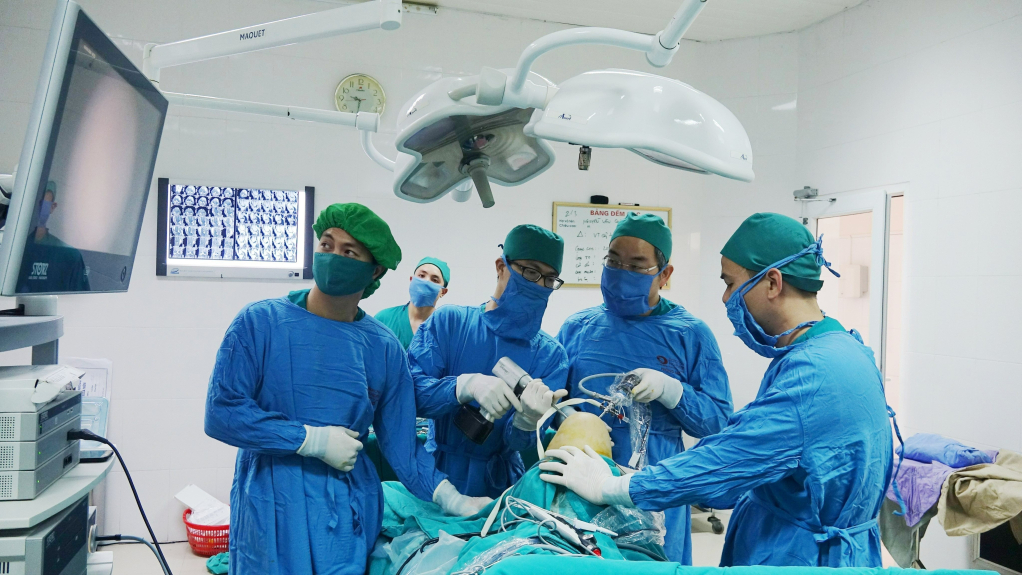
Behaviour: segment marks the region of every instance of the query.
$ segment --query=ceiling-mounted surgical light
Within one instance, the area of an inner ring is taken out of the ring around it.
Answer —
[[[708,0],[681,0],[673,19],[657,34],[649,35],[608,28],[571,28],[547,34],[526,47],[514,69],[483,68],[477,77],[441,79],[415,95],[398,114],[397,160],[392,160],[374,147],[371,135],[380,129],[380,115],[367,112],[350,113],[204,96],[162,92],[172,104],[348,126],[359,129],[363,149],[376,164],[395,173],[393,188],[397,196],[418,203],[432,202],[455,189],[454,200],[467,201],[474,187],[486,208],[494,204],[490,183],[512,186],[527,182],[553,165],[554,153],[546,139],[580,145],[578,167],[588,168],[593,147],[625,148],[661,165],[748,181],[753,180],[752,153],[747,134],[733,114],[717,101],[681,82],[646,73],[621,70],[599,70],[576,76],[558,87],[530,70],[534,62],[549,51],[572,45],[608,45],[643,52],[649,65],[665,67],[679,50],[680,40]],[[159,85],[161,68],[372,29],[396,30],[401,24],[402,0],[375,0],[162,45],[148,44],[144,47],[142,71],[149,80]],[[237,35],[259,32],[241,45],[235,41]]]
[[[711,173],[746,182],[754,180],[751,145],[747,133],[733,113],[715,99],[679,81],[643,72],[624,70],[598,70],[584,73],[560,84],[545,110],[537,110],[524,130],[527,136],[591,147],[628,149],[658,164],[700,173]]]
[[[553,165],[554,152],[547,143],[525,134],[522,130],[532,116],[533,108],[521,108],[508,104],[493,106],[476,104],[475,92],[478,77],[465,78],[445,78],[435,82],[410,99],[399,112],[397,123],[398,133],[395,143],[398,151],[393,188],[396,196],[418,203],[435,201],[452,190],[469,182],[473,183],[485,208],[494,205],[490,182],[510,187],[526,182]],[[544,91],[554,85],[536,73],[530,73],[528,84]]]

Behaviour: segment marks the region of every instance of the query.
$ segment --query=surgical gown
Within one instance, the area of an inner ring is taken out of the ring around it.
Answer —
[[[578,383],[583,377],[603,373],[624,373],[641,367],[661,371],[681,381],[684,391],[677,407],[669,410],[657,401],[651,402],[652,424],[648,440],[647,463],[652,465],[684,451],[682,431],[698,439],[717,433],[725,427],[733,409],[731,394],[717,342],[708,326],[684,309],[662,298],[655,315],[623,318],[609,313],[603,305],[578,312],[564,322],[558,336],[568,355],[570,368],[568,379],[572,397],[590,397],[579,390]],[[665,517],[667,530],[665,548],[668,558],[684,565],[691,565],[690,509],[684,507],[666,509]],[[627,465],[632,454],[628,425],[608,417],[606,421],[612,425],[613,457],[620,464]],[[585,383],[585,388],[604,394],[614,380],[610,378],[598,378]],[[599,414],[599,409],[584,403],[583,409]]]
[[[720,566],[772,565],[779,566],[880,567],[881,563],[878,515],[892,471],[893,445],[881,377],[871,350],[829,318],[821,323],[770,363],[755,400],[734,414],[724,431],[704,439],[694,448],[633,475],[628,493],[639,508],[651,510],[698,503],[720,508],[733,507]]]
[[[239,448],[231,495],[230,572],[241,574],[361,574],[366,570],[367,556],[380,530],[383,498],[379,477],[370,459],[362,451],[352,472],[340,472],[318,459],[295,454],[306,436],[303,426],[343,426],[358,432],[363,443],[373,423],[382,450],[407,489],[427,502],[444,475],[436,470],[433,459],[416,440],[413,390],[404,352],[394,335],[376,320],[360,312],[356,322],[339,322],[316,316],[285,297],[252,303],[241,311],[230,326],[219,349],[209,385],[204,429],[209,436]],[[304,293],[299,296],[293,300],[304,304]]]
[[[461,405],[456,398],[456,380],[458,375],[469,373],[492,375],[492,369],[499,359],[508,356],[535,379],[541,379],[552,391],[565,388],[567,362],[564,350],[552,337],[540,330],[530,341],[513,340],[499,337],[484,323],[482,307],[448,306],[439,307],[418,329],[408,350],[409,363],[415,387],[418,416],[431,419],[426,448],[435,455],[437,468],[447,474],[450,481],[464,495],[497,497],[524,474],[524,467],[518,450],[535,449],[535,432],[522,431],[512,425],[513,409],[495,423],[494,430],[482,445],[475,444],[454,425],[454,417]]]
[[[404,305],[387,308],[377,313],[374,317],[393,332],[398,339],[404,349],[408,348],[414,335],[408,314],[408,309],[409,303]]]

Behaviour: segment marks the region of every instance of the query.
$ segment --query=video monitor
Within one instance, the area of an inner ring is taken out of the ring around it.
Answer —
[[[74,2],[58,2],[37,91],[0,247],[0,271],[3,295],[49,294],[127,291],[141,227],[168,105],[164,97]]]

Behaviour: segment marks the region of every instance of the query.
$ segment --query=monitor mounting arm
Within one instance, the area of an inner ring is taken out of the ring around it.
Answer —
[[[373,29],[396,30],[402,23],[402,5],[400,0],[375,0],[361,3],[166,44],[149,44],[145,46],[142,69],[147,78],[159,88],[160,72],[163,68],[245,53]],[[328,123],[353,127],[363,132],[377,132],[379,125],[379,114],[365,112],[353,113],[168,92],[160,90],[169,102],[177,105],[246,113],[322,123]],[[366,133],[363,137],[363,145],[373,146]]]

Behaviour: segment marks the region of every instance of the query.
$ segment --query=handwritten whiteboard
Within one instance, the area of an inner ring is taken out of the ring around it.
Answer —
[[[671,208],[639,206],[623,206],[575,203],[562,203],[554,202],[553,207],[553,219],[552,230],[562,236],[565,242],[564,261],[561,277],[567,286],[588,287],[599,287],[603,266],[603,258],[607,253],[611,237],[618,222],[630,212],[642,214],[652,213],[662,218],[671,227]]]

